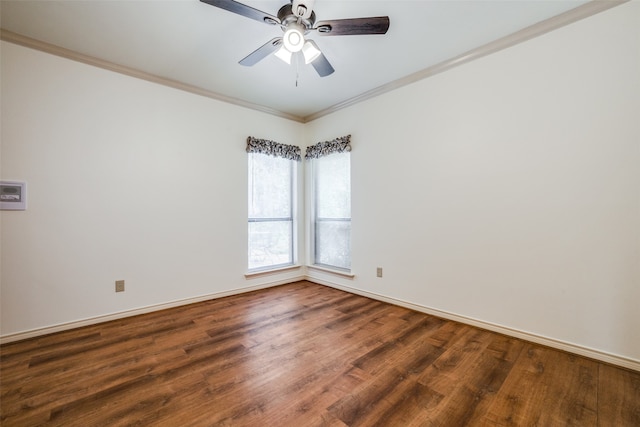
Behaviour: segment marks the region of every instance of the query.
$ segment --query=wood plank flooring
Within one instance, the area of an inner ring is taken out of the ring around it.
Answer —
[[[0,350],[0,421],[3,426],[297,426],[640,426],[640,373],[619,368],[509,337],[310,283],[297,283],[124,319],[4,345]]]

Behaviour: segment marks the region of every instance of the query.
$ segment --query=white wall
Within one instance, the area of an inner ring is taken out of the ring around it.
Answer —
[[[291,143],[321,141],[352,134],[353,281],[310,271],[313,278],[640,361],[640,309],[640,78],[640,9],[635,1],[517,46],[303,125],[153,84],[2,42],[2,178],[29,181],[29,209],[24,212],[2,212],[1,336],[93,317],[298,277],[298,271],[246,280],[246,172],[245,137],[249,135]],[[114,293],[114,280],[126,279],[126,293]],[[384,278],[375,278],[375,267],[384,267]]]
[[[246,280],[247,202],[246,190],[247,172],[245,147],[247,135],[302,145],[304,125],[234,106],[2,42],[2,178],[28,181],[28,211],[21,212],[2,211],[1,332],[3,336],[133,309],[299,277],[300,271]],[[126,292],[114,293],[114,280],[125,279]]]
[[[640,58],[640,4],[634,1],[519,45],[341,111],[307,124],[309,141],[321,141],[352,133],[352,261],[353,281],[311,271],[314,278],[583,347],[640,361]],[[384,267],[384,278],[375,278],[377,266]]]

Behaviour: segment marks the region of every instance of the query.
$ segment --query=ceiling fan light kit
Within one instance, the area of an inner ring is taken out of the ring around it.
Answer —
[[[292,10],[296,10],[296,15],[301,17],[305,19],[309,18],[313,12],[313,8],[315,0],[292,0]]]
[[[288,64],[291,64],[292,53],[283,45],[280,49],[273,54],[284,62]]]
[[[321,52],[317,46],[312,40],[307,40],[302,48],[302,52],[304,56],[305,60],[305,64],[309,64],[316,60],[321,54]]]
[[[313,8],[315,0],[291,0],[290,4],[286,4],[280,8],[276,17],[233,0],[201,0],[202,2],[267,24],[280,26],[284,33],[283,38],[274,38],[238,62],[242,65],[252,66],[272,53],[289,65],[293,55],[301,51],[307,64],[312,64],[317,73],[322,77],[328,76],[335,71],[327,59],[313,40],[305,39],[305,35],[313,31],[322,36],[351,35],[386,34],[389,27],[389,20],[387,16],[379,17],[357,18],[323,21],[318,22],[315,28],[316,18]]]
[[[283,37],[284,47],[288,49],[292,53],[298,52],[303,49],[304,39],[304,28],[302,25],[295,23],[291,23],[287,28]]]

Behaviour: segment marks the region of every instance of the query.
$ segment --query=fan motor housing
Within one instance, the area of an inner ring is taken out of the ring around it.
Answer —
[[[315,22],[316,18],[315,12],[312,12],[309,18],[301,18],[297,16],[293,13],[292,6],[291,4],[286,4],[282,6],[278,12],[277,16],[280,21],[284,31],[285,31],[289,24],[298,22],[303,26],[305,30],[305,34],[312,29]]]

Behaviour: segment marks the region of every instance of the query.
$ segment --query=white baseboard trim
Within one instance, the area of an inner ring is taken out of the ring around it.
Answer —
[[[305,277],[308,281],[366,297],[446,319],[455,321],[520,339],[571,353],[625,368],[640,372],[640,361],[563,341],[523,331],[476,319],[448,312],[390,297],[339,284],[314,277]]]
[[[107,315],[99,316],[11,334],[0,336],[0,345],[49,334],[124,318],[166,309],[249,292],[303,280],[330,287],[431,315],[442,318],[455,321],[488,330],[589,358],[636,371],[640,372],[640,361],[563,341],[550,338],[457,314],[448,312],[363,290],[338,284],[334,282],[315,277],[302,275],[246,287],[148,306]]]
[[[46,327],[33,329],[25,331],[0,336],[0,345],[63,331],[125,318],[176,307],[200,302],[240,294],[294,282],[306,279],[306,276],[302,276],[272,281],[267,283],[224,291],[160,304],[152,305],[125,311],[68,322]]]

